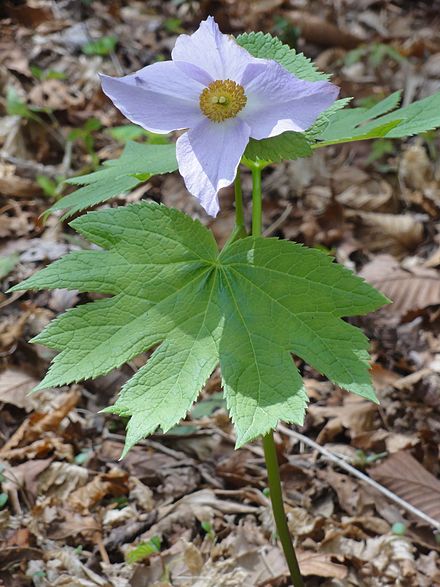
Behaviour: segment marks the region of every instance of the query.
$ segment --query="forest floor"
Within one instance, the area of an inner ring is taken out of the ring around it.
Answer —
[[[356,322],[371,339],[373,381],[381,402],[379,406],[336,388],[306,365],[300,365],[311,402],[303,429],[280,427],[276,435],[290,529],[294,535],[306,586],[388,586],[429,587],[440,584],[440,394],[440,136],[432,132],[403,141],[376,140],[319,150],[309,159],[284,163],[264,171],[264,232],[324,249],[386,293],[395,303]],[[147,360],[143,355],[98,380],[26,395],[45,373],[54,353],[28,341],[61,312],[94,297],[61,289],[52,292],[0,294],[0,586],[71,587],[185,586],[208,587],[280,587],[288,585],[284,559],[274,537],[262,448],[259,441],[235,452],[233,431],[221,395],[220,374],[215,372],[188,418],[165,436],[158,433],[136,446],[123,461],[118,461],[125,437],[122,420],[98,412],[114,401],[122,384]],[[236,34],[245,30],[269,31],[312,58],[357,106],[366,106],[401,88],[404,105],[440,90],[440,5],[437,1],[367,0],[150,1],[6,0],[0,4],[0,276],[2,292],[54,260],[85,245],[58,213],[43,222],[38,217],[68,189],[63,179],[91,171],[103,161],[117,157],[128,139],[152,140],[127,123],[100,90],[98,71],[120,76],[169,55],[178,34],[195,30],[200,20],[213,13],[224,32]],[[226,241],[234,221],[232,189],[222,192],[222,214],[214,221],[205,215],[176,173],[151,180],[106,205],[116,206],[146,198],[179,208],[211,227],[220,245]],[[384,487],[405,501],[402,507],[379,490]],[[246,213],[249,217],[250,178],[245,175]],[[408,511],[412,506],[428,515],[428,522]]]

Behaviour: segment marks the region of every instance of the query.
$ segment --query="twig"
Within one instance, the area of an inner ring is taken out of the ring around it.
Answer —
[[[289,216],[293,208],[292,204],[288,203],[286,207],[278,218],[267,228],[263,232],[263,237],[267,237],[273,234],[284,222]]]
[[[50,165],[43,165],[33,161],[15,157],[9,155],[4,151],[0,151],[0,159],[15,166],[18,171],[25,173],[34,178],[38,175],[44,175],[52,177],[55,177],[59,172],[56,166]]]
[[[187,455],[183,452],[172,449],[160,443],[150,439],[143,439],[136,444],[143,446],[153,448],[156,450],[174,458],[174,459],[179,460],[180,464],[187,464],[192,465],[197,464],[195,460]],[[125,436],[117,433],[106,432],[105,438],[113,439],[123,441],[125,440]]]
[[[440,523],[425,513],[401,498],[374,480],[340,458],[324,447],[305,436],[299,433],[289,429],[285,426],[279,425],[278,429],[283,433],[302,442],[317,451],[329,460],[336,464],[347,472],[368,484],[397,504],[404,509],[423,520],[440,532]]]

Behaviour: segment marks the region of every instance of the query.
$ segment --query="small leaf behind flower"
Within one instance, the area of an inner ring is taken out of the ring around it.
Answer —
[[[284,67],[291,73],[302,79],[309,81],[320,81],[329,79],[328,75],[318,71],[311,60],[305,57],[302,53],[298,53],[287,45],[283,44],[281,40],[268,34],[252,33],[243,33],[237,37],[238,44],[251,53],[254,57],[274,60]],[[254,161],[260,160],[269,163],[278,162],[284,160],[291,160],[309,156],[313,153],[305,133],[293,132],[286,132],[275,137],[261,140],[251,139],[244,154],[245,158]]]
[[[237,43],[245,49],[255,57],[265,59],[271,59],[276,61],[297,77],[309,81],[320,81],[329,79],[329,75],[319,71],[310,59],[306,57],[303,53],[298,53],[287,45],[282,43],[280,39],[269,34],[265,34],[261,32],[252,32],[240,34],[237,38]]]
[[[292,160],[304,157],[308,157],[312,154],[312,150],[308,141],[303,133],[293,132],[286,132],[276,137],[260,140],[251,139],[244,153],[244,157],[253,161],[259,160],[273,163],[288,159]]]

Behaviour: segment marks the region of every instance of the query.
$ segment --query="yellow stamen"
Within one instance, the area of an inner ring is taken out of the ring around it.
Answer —
[[[247,99],[242,86],[231,80],[217,80],[213,82],[201,92],[199,101],[201,110],[209,119],[215,122],[221,122],[229,118],[234,118],[246,105]]]

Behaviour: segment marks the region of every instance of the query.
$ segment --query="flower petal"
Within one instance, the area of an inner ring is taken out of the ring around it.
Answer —
[[[212,76],[210,81],[229,79],[239,83],[247,65],[261,60],[254,58],[246,50],[239,46],[233,38],[220,32],[219,28],[213,17],[208,17],[192,35],[181,35],[177,38],[175,46],[172,52],[172,58],[178,67],[185,67],[184,63],[192,63]]]
[[[328,108],[336,99],[340,89],[331,83],[324,81],[309,82],[298,78],[274,61],[269,61],[264,64],[249,64],[243,75],[242,82],[247,98],[247,103],[244,109],[240,112],[239,117],[251,127],[251,136],[257,140],[278,135],[286,131],[295,131],[302,132],[311,126],[321,112]]]
[[[215,217],[219,210],[217,192],[222,188],[231,184],[234,180],[241,157],[249,140],[249,129],[248,125],[236,117],[220,124],[206,119],[180,137],[177,142],[177,149],[176,154],[180,172],[183,177],[188,191],[196,197],[208,214]]]
[[[167,133],[174,130],[185,129],[195,125],[203,118],[199,105],[199,97],[205,86],[184,73],[171,61],[155,63],[127,76],[116,78],[101,74],[102,88],[104,92],[113,102],[118,109],[130,120],[148,130],[158,133]]]

